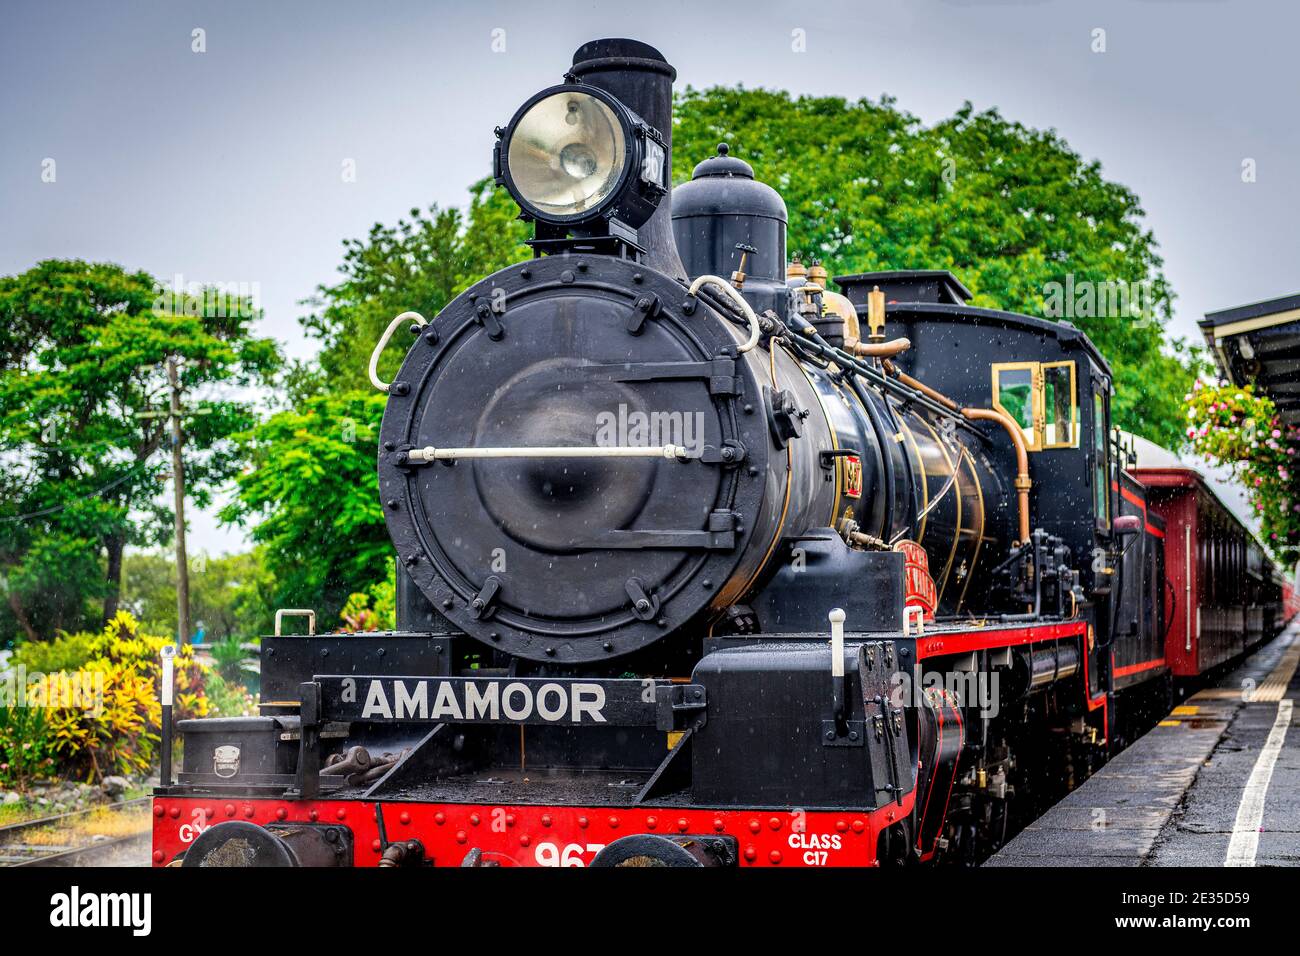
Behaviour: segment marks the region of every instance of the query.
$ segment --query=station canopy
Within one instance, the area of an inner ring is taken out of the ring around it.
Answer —
[[[1213,352],[1221,375],[1235,385],[1254,383],[1257,393],[1266,395],[1273,400],[1283,421],[1288,424],[1300,424],[1300,293],[1284,297],[1209,313],[1199,324],[1208,344]]]

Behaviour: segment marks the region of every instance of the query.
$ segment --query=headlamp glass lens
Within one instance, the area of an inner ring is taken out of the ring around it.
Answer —
[[[600,204],[617,185],[626,161],[624,127],[610,107],[595,97],[581,92],[561,92],[538,101],[521,117],[511,135],[507,157],[511,177],[519,196],[544,214],[559,216],[577,215]]]

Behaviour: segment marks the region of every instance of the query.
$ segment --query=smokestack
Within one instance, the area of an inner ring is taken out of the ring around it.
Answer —
[[[592,40],[575,51],[571,72],[582,81],[610,93],[661,133],[666,146],[666,162],[671,177],[672,149],[672,85],[677,73],[658,50],[642,42],[621,38]],[[647,264],[683,282],[687,277],[675,243],[672,226],[670,189],[648,221],[638,229],[638,241],[646,250]]]

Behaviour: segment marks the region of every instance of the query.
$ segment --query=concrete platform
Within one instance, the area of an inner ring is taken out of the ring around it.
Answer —
[[[985,867],[1300,866],[1300,728],[1300,681],[1296,677],[1300,653],[1300,626],[1294,625],[1222,679],[1191,697],[1159,724],[984,863]]]

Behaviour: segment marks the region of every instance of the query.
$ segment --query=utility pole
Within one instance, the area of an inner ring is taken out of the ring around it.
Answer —
[[[189,598],[189,580],[185,538],[184,499],[184,471],[182,454],[181,393],[176,357],[169,356],[167,362],[167,372],[170,389],[170,421],[172,440],[172,455],[174,486],[175,524],[175,547],[177,571],[177,603],[179,644],[183,646],[190,641]]]

